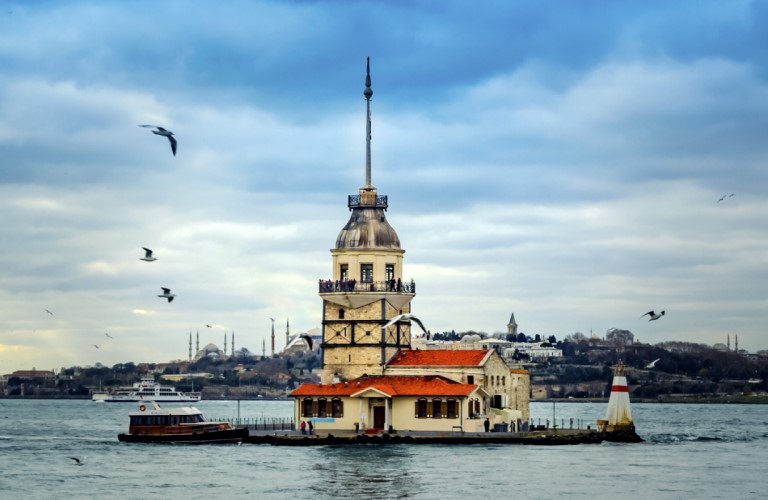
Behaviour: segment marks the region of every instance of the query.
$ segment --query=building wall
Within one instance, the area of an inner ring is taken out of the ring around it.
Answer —
[[[391,404],[390,421],[394,431],[441,431],[450,432],[456,430],[454,426],[460,426],[464,432],[482,432],[484,428],[484,418],[477,417],[473,418],[470,414],[470,401],[480,398],[474,395],[467,398],[455,398],[459,404],[458,416],[454,418],[417,418],[416,413],[416,404],[419,398],[415,396],[390,398],[361,398],[341,397],[344,409],[342,417],[328,418],[306,417],[302,415],[304,397],[296,397],[294,404],[294,420],[299,430],[301,421],[307,421],[312,418],[315,431],[334,431],[343,430],[354,431],[356,422],[360,424],[359,430],[362,431],[373,426],[373,406],[382,406],[387,403]]]
[[[365,374],[372,375],[379,375],[383,373],[381,344],[382,340],[381,322],[402,313],[385,300],[381,300],[356,308],[347,307],[325,300],[324,305],[323,334],[323,367],[321,373],[321,384],[333,383],[335,379],[347,380],[359,377]],[[385,364],[400,349],[410,349],[411,327],[400,324],[399,346],[385,347],[384,352],[384,360]],[[397,330],[399,325],[393,325],[384,332],[384,341],[388,344],[398,344]],[[405,312],[410,311],[410,303],[407,303]],[[344,318],[340,318],[342,309]]]
[[[385,268],[386,264],[394,264],[394,279],[402,278],[402,270],[404,250],[370,249],[366,248],[362,249],[356,249],[332,249],[333,270],[332,275],[334,281],[341,279],[340,273],[341,265],[348,264],[348,279],[355,279],[359,284],[361,280],[360,271],[360,264],[373,264],[373,281],[385,281]]]

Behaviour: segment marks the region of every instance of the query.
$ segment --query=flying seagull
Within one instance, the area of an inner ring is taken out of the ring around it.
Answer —
[[[176,156],[177,146],[177,141],[173,136],[172,132],[162,127],[153,125],[139,125],[140,127],[149,128],[154,128],[153,133],[162,136],[167,137],[170,142],[173,155]]]
[[[727,198],[732,197],[736,194],[735,193],[731,193],[729,194],[724,195],[719,199],[718,199],[717,203],[721,202],[722,201]]]
[[[658,361],[661,359],[659,358],[658,358],[653,361],[647,364],[645,368],[648,369],[653,369]]]
[[[411,320],[415,321],[425,333],[428,333],[422,322],[415,316],[411,314],[402,314],[392,318],[389,322],[384,325],[383,328],[387,328],[400,321]]]
[[[45,310],[48,314],[53,315],[53,314],[50,310],[46,309]]]
[[[313,341],[311,337],[309,335],[305,334],[301,334],[300,337],[304,339],[306,342],[308,346],[310,351],[313,349]]]
[[[95,344],[93,346],[98,349],[100,348],[100,346]]]
[[[105,336],[111,339],[113,339],[113,338],[109,333],[105,332],[105,334],[104,332]]]
[[[665,315],[665,311],[663,310],[659,313],[657,314],[652,310],[639,317],[641,318],[647,315],[651,316],[650,317],[649,321],[657,320],[658,319]]]
[[[82,466],[84,463],[85,457],[84,457],[81,459],[77,457],[69,457],[70,459],[74,461],[74,465]]]
[[[152,250],[145,247],[142,247],[143,250],[145,250],[145,255],[142,259],[141,257],[140,260],[151,262],[157,260],[157,259],[153,257],[153,252]]]
[[[158,297],[165,298],[167,298],[169,303],[173,301],[173,300],[175,296],[176,295],[171,293],[171,289],[163,287],[160,288],[163,290],[163,294],[158,295]]]

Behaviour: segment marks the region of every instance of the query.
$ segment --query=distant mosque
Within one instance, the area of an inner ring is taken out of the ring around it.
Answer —
[[[339,233],[332,250],[332,277],[319,280],[319,294],[322,301],[322,324],[318,337],[321,357],[321,384],[302,384],[290,394],[294,399],[294,415],[297,428],[300,422],[311,421],[317,430],[356,429],[368,432],[388,432],[394,429],[441,431],[482,431],[493,425],[512,425],[513,430],[529,418],[530,377],[527,371],[509,367],[495,349],[437,350],[419,350],[412,347],[411,320],[402,320],[383,328],[393,317],[412,312],[412,302],[416,294],[416,282],[403,280],[403,251],[398,236],[385,217],[389,207],[387,196],[378,194],[371,181],[371,104],[372,90],[369,60],[366,70],[364,97],[366,101],[365,181],[358,194],[348,196],[349,220]],[[508,326],[514,332],[517,327],[513,315]]]

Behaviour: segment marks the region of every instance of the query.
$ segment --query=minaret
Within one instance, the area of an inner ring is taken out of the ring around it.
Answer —
[[[227,339],[226,332],[224,332],[223,347],[223,351],[224,355],[226,355],[227,349]]]
[[[287,317],[286,324],[286,343],[285,341],[286,349],[289,343],[289,339],[290,335],[289,330],[289,321]]]
[[[199,329],[196,333],[196,352],[200,352],[199,343]]]
[[[739,353],[738,340],[738,334],[735,334],[735,352]]]
[[[731,347],[730,340],[730,334],[728,334],[727,337],[727,350],[730,351],[730,345]]]
[[[234,329],[231,334],[231,356],[234,356],[235,354],[235,344]]]
[[[411,311],[410,303],[415,296],[415,283],[411,280],[403,283],[403,254],[398,236],[385,218],[388,207],[387,196],[379,196],[371,181],[371,100],[373,93],[371,86],[370,58],[367,62],[364,95],[366,102],[365,181],[358,194],[348,196],[349,220],[337,237],[335,248],[331,250],[332,260],[332,279],[319,281],[319,294],[323,301],[321,383],[352,379],[366,374],[375,375],[382,374],[385,365],[398,351],[411,349],[410,321],[399,322],[383,331],[382,327],[391,317]]]
[[[262,357],[266,357],[266,344],[264,339],[263,338],[262,353]]]
[[[271,356],[275,357],[275,340],[274,319],[270,318],[272,322],[271,333]]]
[[[193,360],[192,359],[192,339],[191,330],[189,333],[189,361]]]

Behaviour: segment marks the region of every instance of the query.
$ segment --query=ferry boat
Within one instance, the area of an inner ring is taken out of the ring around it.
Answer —
[[[97,402],[133,402],[133,403],[146,401],[165,402],[197,402],[201,400],[201,392],[196,392],[184,393],[175,389],[175,387],[162,385],[156,382],[150,377],[143,377],[140,382],[135,383],[130,387],[119,388],[115,392],[109,393],[98,392],[92,394],[92,401]]]
[[[122,442],[188,443],[192,444],[241,443],[249,434],[248,428],[237,428],[226,422],[212,422],[205,420],[200,410],[191,406],[166,409],[161,408],[156,402],[149,401],[139,405],[138,410],[129,414],[130,420],[128,432],[119,434],[117,439]]]

